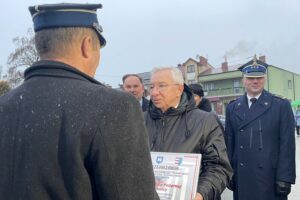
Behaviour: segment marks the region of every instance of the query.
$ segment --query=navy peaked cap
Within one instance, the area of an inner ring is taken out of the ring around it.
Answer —
[[[102,4],[74,4],[63,3],[59,4],[48,4],[33,6],[29,7],[29,10],[32,16],[34,25],[34,31],[37,32],[41,30],[46,29],[62,27],[88,27],[94,29],[98,35],[101,45],[101,47],[105,46],[106,42],[105,38],[102,35],[102,27],[99,25],[97,17],[97,9],[102,8]]]
[[[262,77],[266,74],[267,70],[268,64],[265,63],[259,60],[258,61],[255,55],[254,58],[254,59],[250,61],[238,68],[243,74],[244,76],[249,77]]]

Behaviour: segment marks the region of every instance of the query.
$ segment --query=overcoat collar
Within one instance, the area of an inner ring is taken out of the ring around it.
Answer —
[[[33,77],[38,76],[47,76],[56,77],[69,78],[92,82],[93,83],[102,85],[102,84],[93,78],[73,67],[64,63],[55,61],[46,60],[42,60],[42,61],[35,62],[32,66],[25,70],[24,75],[25,77],[25,81]]]
[[[237,100],[237,103],[234,109],[234,112],[237,116],[239,118],[242,120],[240,125],[239,128],[240,129],[244,127],[254,120],[261,116],[264,113],[269,109],[270,109],[272,103],[272,99],[271,94],[264,90],[263,91],[261,95],[255,104],[252,105],[250,109],[249,110],[246,94]]]

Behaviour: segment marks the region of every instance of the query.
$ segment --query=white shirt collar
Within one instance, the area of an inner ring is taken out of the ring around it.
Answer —
[[[259,94],[254,97],[252,97],[247,94],[247,97],[249,109],[251,107],[252,103],[250,100],[250,99],[255,98],[258,100],[258,99],[261,95],[263,93],[261,93]]]
[[[142,97],[139,101],[141,106],[142,106],[143,102],[143,98]]]

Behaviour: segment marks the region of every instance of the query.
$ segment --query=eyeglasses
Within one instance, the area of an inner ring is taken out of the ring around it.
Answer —
[[[156,88],[159,92],[160,90],[160,92],[165,90],[168,88],[166,87],[178,85],[180,84],[171,84],[161,83],[157,85],[150,85],[150,92],[151,92]]]

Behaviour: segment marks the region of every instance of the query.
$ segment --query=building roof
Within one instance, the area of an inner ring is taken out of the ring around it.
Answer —
[[[219,68],[211,68],[207,70],[200,74],[200,76],[204,75],[215,74],[222,73],[224,72],[221,67]],[[238,64],[236,65],[232,65],[228,67],[228,72],[233,71],[237,71],[238,69],[241,65],[242,64]]]
[[[192,58],[188,58],[182,65],[186,65],[189,61],[191,61],[195,63],[196,63],[197,66],[207,66],[214,69],[214,68],[208,61],[208,59],[202,56],[199,57],[200,60],[198,61]]]

